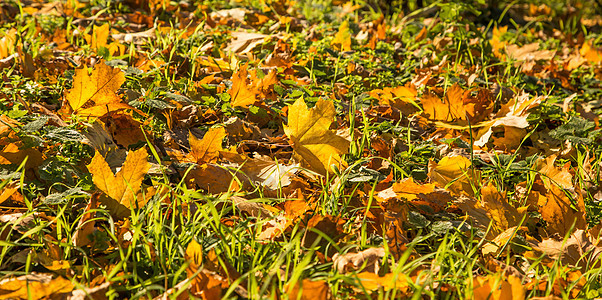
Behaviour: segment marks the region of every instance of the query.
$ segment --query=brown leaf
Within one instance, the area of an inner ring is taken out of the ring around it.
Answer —
[[[526,211],[524,207],[520,212],[513,206],[509,204],[506,198],[506,195],[498,191],[496,187],[491,183],[488,185],[481,188],[481,203],[483,207],[487,212],[487,214],[493,222],[492,227],[492,233],[494,237],[508,229],[519,225],[522,221],[522,217]]]
[[[555,186],[551,186],[550,190],[546,193],[544,197],[539,198],[538,209],[542,217],[546,222],[548,226],[542,229],[547,233],[548,236],[558,233],[557,234],[564,236],[572,230],[579,229],[586,229],[587,223],[585,213],[585,204],[582,196],[579,192],[574,194],[575,205],[576,209],[572,207],[573,203],[563,190]]]
[[[372,90],[369,94],[373,97],[379,100],[380,105],[386,105],[394,107],[398,109],[405,115],[411,115],[419,110],[419,106],[417,103],[417,92],[416,88],[410,85],[388,88]]]
[[[537,171],[541,174],[541,178],[545,185],[549,189],[553,185],[558,186],[565,189],[570,189],[574,187],[572,182],[573,176],[570,172],[570,163],[567,163],[561,168],[556,167],[554,163],[557,157],[558,156],[554,154],[543,159],[542,158],[538,159],[536,163],[537,167]]]
[[[341,23],[341,24],[338,31],[335,36],[331,43],[331,45],[335,47],[335,49],[336,49],[343,52],[352,50],[351,49],[351,33],[349,27],[349,22],[346,20]]]
[[[589,235],[583,230],[577,230],[566,240],[557,240],[548,238],[540,242],[534,249],[537,250],[555,260],[560,259],[563,265],[578,266],[584,269],[591,269],[595,267],[599,267],[600,263],[599,259],[602,252],[602,248],[595,245],[595,238]]]
[[[340,273],[345,273],[358,270],[369,272],[378,273],[379,267],[379,261],[384,257],[385,253],[384,248],[371,248],[355,253],[347,253],[342,255],[336,254],[332,257],[335,270]]]
[[[232,77],[232,88],[228,92],[231,98],[231,107],[241,107],[245,108],[257,101],[257,94],[255,90],[249,88],[249,86],[247,83],[247,63],[239,68],[239,70],[234,73]]]
[[[526,296],[526,291],[522,283],[520,278],[511,275],[506,277],[498,273],[499,274],[493,274],[486,276],[478,276],[473,279],[473,283],[472,298],[468,294],[466,299],[484,300],[488,299],[495,300],[507,299],[512,300],[523,300]]]
[[[441,187],[449,190],[457,194],[474,195],[474,189],[479,186],[480,178],[480,173],[471,168],[471,163],[469,159],[463,156],[446,156],[437,163],[432,160],[429,161],[429,171],[428,175],[432,182]]]
[[[72,238],[72,243],[77,247],[81,247],[90,245],[93,241],[90,237],[96,229],[95,228],[95,224],[94,213],[90,211],[98,208],[99,193],[94,193],[91,198],[89,202],[85,208],[79,221],[76,228],[77,228],[75,233]]]
[[[388,273],[381,277],[377,274],[370,272],[362,272],[357,274],[358,282],[363,288],[369,291],[375,291],[382,288],[386,291],[390,290],[395,289],[399,292],[405,293],[409,291],[411,281],[408,276],[402,273],[396,274],[392,273]]]

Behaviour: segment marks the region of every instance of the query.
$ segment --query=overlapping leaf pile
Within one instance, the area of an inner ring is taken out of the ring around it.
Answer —
[[[416,12],[388,6],[385,16],[376,4],[275,1],[221,3],[126,0],[121,2],[36,1],[3,3],[0,12],[0,68],[3,78],[0,124],[1,210],[0,298],[185,298],[219,299],[223,297],[313,299],[380,297],[435,297],[499,299],[599,297],[602,292],[600,226],[602,192],[599,115],[602,111],[602,46],[598,44],[601,20],[580,2],[568,7],[528,4],[433,3],[409,2]]]

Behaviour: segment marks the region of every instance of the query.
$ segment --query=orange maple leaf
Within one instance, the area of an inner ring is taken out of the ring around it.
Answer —
[[[247,67],[249,65],[245,65],[241,66],[238,71],[233,74],[232,79],[232,88],[227,92],[231,97],[231,107],[243,107],[245,108],[257,101],[256,92],[254,89],[250,88],[247,82],[247,74],[248,76]]]
[[[212,128],[206,133],[202,139],[197,139],[191,132],[189,135],[189,142],[191,149],[191,151],[189,155],[190,161],[197,163],[197,164],[210,163],[216,162],[219,156],[219,151],[223,150],[222,145],[223,138],[227,135],[223,126],[218,128]]]

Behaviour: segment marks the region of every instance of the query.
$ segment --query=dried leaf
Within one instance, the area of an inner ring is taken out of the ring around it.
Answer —
[[[323,300],[330,299],[330,290],[327,282],[321,280],[313,281],[309,279],[303,279],[302,281],[298,281],[294,286],[287,287],[288,299],[303,300]]]
[[[559,241],[554,239],[545,239],[533,248],[542,253],[555,260],[559,258],[563,265],[578,266],[587,269],[589,269],[600,266],[600,255],[602,252],[602,248],[594,245],[595,238],[589,235],[583,230],[576,230],[566,241],[564,240]]]
[[[519,225],[522,220],[522,215],[527,211],[523,209],[521,214],[516,208],[509,204],[506,198],[506,195],[499,192],[495,186],[491,183],[488,185],[481,188],[481,202],[483,207],[487,212],[488,215],[493,222],[492,228],[493,230],[491,234],[497,235],[508,229]]]
[[[121,70],[108,66],[102,61],[95,65],[94,70],[89,74],[87,68],[83,67],[75,70],[75,74],[72,87],[68,92],[65,98],[74,113],[84,117],[99,117],[108,113],[124,109],[131,109],[132,107],[122,101],[116,92],[125,81],[125,75]]]
[[[429,171],[428,175],[432,182],[457,194],[474,195],[474,188],[479,187],[480,177],[480,173],[472,169],[470,160],[468,158],[461,156],[446,156],[437,163],[433,161],[429,161]]]
[[[247,83],[247,69],[248,65],[246,64],[241,66],[238,71],[233,74],[232,79],[232,88],[228,92],[231,98],[231,107],[241,107],[245,108],[257,101],[257,94],[255,90],[249,88],[249,86]]]
[[[99,152],[96,153],[91,162],[87,167],[92,175],[92,179],[97,188],[102,191],[117,203],[105,203],[110,211],[117,215],[121,215],[118,212],[122,211],[124,207],[128,209],[132,208],[141,207],[147,202],[140,194],[142,181],[150,166],[147,160],[148,155],[145,148],[129,152],[122,168],[114,175],[108,164]]]
[[[189,156],[193,162],[198,163],[196,164],[212,163],[216,162],[219,157],[219,151],[223,151],[222,144],[223,139],[226,135],[225,129],[222,127],[217,128],[212,128],[204,135],[202,140],[197,139],[192,133],[189,133],[189,141],[191,149]]]
[[[585,213],[585,206],[583,198],[580,193],[574,194],[575,208],[572,207],[573,203],[563,190],[555,186],[551,186],[550,190],[544,196],[539,198],[538,209],[541,214],[543,220],[547,221],[547,225],[543,230],[549,235],[557,233],[564,236],[572,230],[579,229],[586,229],[587,223]]]
[[[362,272],[358,274],[357,273],[358,283],[365,289],[369,291],[375,291],[382,288],[386,291],[390,290],[395,289],[399,292],[406,293],[410,288],[410,280],[406,275],[402,273],[396,274],[392,273],[388,273],[381,277],[377,274],[370,272]]]
[[[335,254],[332,259],[333,259],[334,268],[337,272],[342,273],[346,273],[351,271],[360,270],[369,272],[378,273],[379,267],[379,260],[383,258],[385,254],[384,248],[371,248],[355,253],[347,253],[343,255]]]
[[[332,172],[332,164],[338,167],[346,165],[342,159],[339,154],[347,154],[350,142],[337,134],[329,128],[336,114],[333,102],[320,99],[312,109],[309,110],[303,99],[298,99],[294,104],[289,106],[288,125],[284,126],[284,131],[291,141],[295,153],[295,157],[303,162],[317,172],[324,175],[329,172]]]
[[[487,299],[496,300],[506,299],[511,300],[521,300],[525,299],[526,291],[521,281],[521,279],[512,275],[505,277],[500,274],[493,274],[486,276],[479,276],[473,279],[473,284],[472,297],[467,295],[467,299],[483,300]]]
[[[63,294],[71,292],[74,288],[74,287],[70,280],[65,279],[61,277],[52,278],[53,275],[33,273],[31,274],[9,278],[0,281],[0,298],[5,299],[53,299],[60,298]]]

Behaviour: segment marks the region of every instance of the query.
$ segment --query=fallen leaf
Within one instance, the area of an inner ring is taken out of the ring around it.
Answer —
[[[94,242],[91,237],[95,230],[96,230],[95,225],[96,222],[94,213],[90,211],[98,208],[99,194],[98,192],[91,197],[89,202],[86,206],[77,225],[75,234],[73,236],[71,242],[77,247],[89,246]]]
[[[474,189],[478,188],[480,180],[480,173],[472,168],[470,160],[463,156],[446,156],[437,163],[432,160],[429,161],[429,171],[428,175],[432,182],[441,187],[449,190],[457,194],[474,195]]]
[[[487,212],[487,214],[493,222],[491,234],[495,236],[510,228],[518,226],[522,220],[522,216],[526,211],[526,209],[521,209],[522,213],[521,213],[513,206],[509,204],[505,194],[500,193],[495,186],[491,182],[488,185],[481,188],[481,203],[483,207]]]
[[[132,109],[132,107],[126,103],[122,102],[121,98],[117,95],[117,91],[125,81],[125,75],[121,70],[108,66],[102,61],[97,63],[90,74],[86,67],[79,68],[75,70],[72,87],[67,93],[65,97],[68,104],[73,112],[83,117],[99,117],[112,112],[125,109]]]
[[[265,38],[269,36],[268,35],[257,33],[248,32],[242,31],[235,31],[229,33],[233,38],[229,45],[223,49],[227,52],[233,52],[237,54],[244,54],[249,52],[258,45],[263,43]]]
[[[347,253],[342,255],[336,254],[332,257],[335,270],[340,273],[347,273],[351,271],[359,270],[369,272],[378,273],[379,267],[379,261],[385,256],[385,252],[384,248],[371,248],[355,253]]]
[[[70,292],[75,288],[71,281],[61,277],[54,278],[49,274],[31,273],[31,274],[4,279],[0,281],[0,298],[5,299],[56,299],[61,297],[62,295]]]
[[[208,163],[212,163],[216,162],[219,157],[219,151],[223,151],[222,144],[223,139],[226,135],[225,129],[222,127],[217,128],[210,128],[207,132],[203,137],[203,139],[199,139],[195,137],[192,133],[189,133],[189,142],[191,150],[189,156],[192,162],[199,164]]]
[[[230,102],[232,107],[241,107],[245,108],[257,101],[256,92],[255,90],[249,88],[249,86],[247,83],[247,76],[248,74],[247,69],[248,65],[246,64],[238,68],[240,69],[232,75],[232,86],[228,93],[231,98]]]
[[[185,254],[185,260],[189,263],[186,269],[188,278],[192,278],[191,280],[190,293],[196,297],[199,297],[206,300],[216,300],[221,299],[223,287],[227,287],[227,281],[216,273],[203,268],[203,250],[201,245],[194,240],[192,240],[187,246]]]
[[[395,289],[399,292],[404,293],[409,291],[410,287],[410,280],[407,275],[402,273],[396,274],[392,273],[388,273],[383,276],[370,272],[362,272],[357,274],[357,279],[359,284],[365,289],[369,291],[375,291],[382,288],[383,290],[387,291]]]
[[[506,299],[511,300],[523,300],[526,296],[526,291],[521,281],[521,279],[512,275],[506,277],[500,274],[493,274],[485,276],[478,276],[473,279],[473,284],[472,297],[467,294],[466,299],[485,300],[487,299],[496,300]]]
[[[340,154],[347,154],[350,142],[337,134],[329,128],[336,114],[333,102],[320,99],[312,109],[309,110],[304,100],[300,98],[294,104],[289,106],[288,124],[284,126],[284,130],[291,142],[296,159],[302,162],[313,170],[323,175],[333,171],[332,165],[339,167],[344,166],[345,162],[341,159]]]
[[[150,166],[147,160],[148,155],[145,148],[129,152],[125,161],[120,171],[114,174],[108,164],[99,152],[96,153],[91,162],[87,167],[92,175],[92,179],[97,188],[104,192],[107,196],[116,202],[105,203],[110,211],[119,216],[125,207],[128,210],[132,208],[142,207],[147,201],[140,194],[142,181]]]
[[[583,198],[580,193],[573,194],[575,203],[575,208],[573,208],[573,203],[563,190],[555,186],[551,186],[550,190],[543,194],[545,197],[539,197],[538,209],[541,214],[542,219],[546,221],[547,225],[546,227],[542,228],[547,234],[549,236],[557,233],[564,236],[573,230],[586,228],[587,224],[585,213],[586,210]]]
[[[539,50],[539,42],[527,44],[520,47],[516,45],[510,45],[506,46],[506,52],[511,58],[520,62],[524,61],[533,60],[551,60],[555,55],[555,51],[547,50]]]
[[[555,260],[560,260],[563,265],[574,266],[578,266],[584,269],[590,269],[600,267],[600,260],[602,252],[602,248],[595,245],[596,239],[588,234],[583,230],[580,229],[573,232],[567,240],[558,240],[549,238],[543,240],[533,247],[534,249]]]
[[[346,51],[351,51],[351,33],[349,28],[349,24],[347,20],[346,20],[341,23],[341,24],[338,31],[335,35],[334,39],[332,40],[331,45],[335,47],[337,50],[345,52]]]
[[[303,279],[302,281],[298,281],[295,285],[286,287],[287,291],[288,299],[295,300],[323,300],[330,299],[330,290],[327,282],[323,280],[318,280],[314,281],[309,279]]]
[[[394,107],[398,109],[405,115],[410,115],[418,111],[420,106],[417,103],[417,92],[416,88],[410,85],[400,86],[392,88],[377,89],[370,91],[369,95],[379,100],[380,105],[386,105]]]
[[[550,189],[552,185],[555,185],[565,189],[570,189],[574,187],[573,182],[573,176],[570,172],[570,162],[568,162],[561,168],[556,167],[555,163],[557,156],[556,154],[543,158],[541,158],[536,161],[536,165],[537,171],[541,174],[541,178],[547,188]]]

